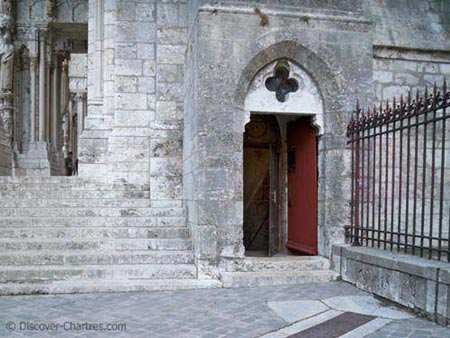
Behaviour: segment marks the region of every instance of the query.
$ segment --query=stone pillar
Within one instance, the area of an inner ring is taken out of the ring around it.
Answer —
[[[39,129],[38,138],[39,142],[45,142],[45,136],[46,114],[46,53],[46,32],[41,30],[39,38],[39,47],[40,51],[39,56]]]
[[[59,94],[60,96],[59,87],[59,70],[57,58],[55,57],[53,62],[52,71],[52,100],[51,104],[52,106],[51,113],[52,111],[51,142],[53,147],[53,151],[57,153],[62,149],[60,149],[59,130],[60,126],[59,113],[58,115],[59,109]]]
[[[46,102],[46,109],[45,114],[46,118],[45,129],[45,141],[50,143],[51,141],[51,137],[52,115],[52,106],[51,102],[52,88],[51,84],[52,76],[52,67],[51,58],[49,58],[48,60],[47,58],[46,69],[46,87],[45,92],[46,92],[45,96]]]
[[[63,149],[64,157],[68,157],[68,151],[69,129],[70,117],[69,113],[70,101],[69,93],[68,74],[68,63],[67,58],[61,56],[60,60],[62,59],[61,68],[61,72],[60,95],[60,110],[63,117]]]
[[[77,95],[77,140],[73,140],[77,142],[77,151],[79,154],[79,149],[78,145],[80,144],[81,134],[84,128],[85,107],[86,93],[84,92],[78,92]],[[77,159],[78,158],[78,154],[76,154]]]
[[[37,58],[34,54],[34,56],[30,56],[30,110],[30,142],[33,143],[36,141],[36,120],[35,122],[36,116],[36,74]]]

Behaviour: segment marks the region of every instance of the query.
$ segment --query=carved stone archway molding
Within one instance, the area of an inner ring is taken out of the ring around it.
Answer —
[[[307,72],[294,62],[288,59],[282,59],[273,61],[261,69],[253,79],[250,85],[245,99],[244,108],[245,112],[253,112],[277,114],[286,114],[302,116],[312,116],[314,123],[319,135],[323,132],[324,122],[323,116],[324,112],[322,99],[318,88],[315,82]],[[282,88],[283,84],[287,84],[289,93],[280,100],[276,93],[277,87]],[[277,81],[276,75],[277,69],[281,68],[281,64],[287,72],[286,79],[280,79]],[[274,90],[266,86],[271,85],[275,81]]]

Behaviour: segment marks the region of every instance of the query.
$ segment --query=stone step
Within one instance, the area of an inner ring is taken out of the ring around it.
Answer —
[[[22,228],[0,228],[0,238],[5,239],[36,239],[40,238],[45,240],[56,239],[101,239],[120,238],[124,239],[129,238],[139,238],[143,239],[150,238],[189,238],[189,231],[187,227],[100,227],[73,227],[69,228],[63,227],[34,227]]]
[[[73,252],[48,251],[38,250],[30,250],[25,252],[12,252],[0,254],[0,266],[41,265],[108,265],[131,264],[194,264],[194,257],[192,251],[144,251],[100,252],[95,250],[91,251]]]
[[[277,257],[246,257],[241,260],[228,261],[225,266],[225,270],[229,272],[251,272],[274,271],[296,271],[319,270],[328,270],[330,267],[330,262],[328,258],[317,256],[281,256]]]
[[[38,190],[43,187],[48,187],[52,189],[58,188],[81,189],[95,190],[99,189],[120,190],[118,189],[127,190],[131,189],[138,190],[148,190],[150,184],[131,184],[119,179],[113,179],[101,176],[91,176],[87,177],[81,176],[19,176],[14,177],[8,176],[0,176],[0,190]]]
[[[132,190],[69,190],[71,189],[57,191],[53,190],[44,189],[42,190],[26,190],[4,191],[0,191],[0,202],[3,203],[8,200],[20,200],[24,199],[28,201],[32,199],[130,199],[128,198],[137,199],[150,199],[150,191]]]
[[[73,180],[74,181],[60,182],[18,182],[0,183],[0,191],[5,192],[18,192],[22,191],[26,192],[51,191],[149,191],[149,184],[132,184],[108,182],[103,183],[99,182],[88,182]]]
[[[191,242],[189,238],[153,238],[151,239],[135,239],[83,240],[61,239],[48,240],[36,239],[0,239],[0,252],[35,250],[104,250],[108,251],[112,250],[125,251],[161,250],[191,250]]]
[[[222,287],[221,281],[215,280],[183,279],[163,279],[141,280],[132,280],[125,279],[121,280],[88,280],[66,281],[41,282],[33,283],[14,283],[0,284],[0,295],[24,295],[47,294],[87,293],[131,292],[183,290],[210,288],[218,288]]]
[[[137,208],[150,207],[150,199],[139,198],[139,199],[132,198],[126,199],[105,199],[101,198],[77,199],[62,198],[60,199],[51,198],[49,199],[0,199],[0,209],[11,208],[85,208]]]
[[[197,272],[195,265],[191,264],[140,264],[138,265],[110,265],[106,266],[100,265],[57,266],[4,266],[0,271],[0,283],[28,283],[46,281],[69,280],[108,279],[173,279],[196,278]]]
[[[45,208],[0,208],[0,218],[11,217],[149,217],[172,216],[181,216],[177,211],[171,208],[155,208],[143,207],[139,208],[133,207],[128,208],[112,207],[101,207],[97,208],[89,207],[84,208],[70,207],[53,208],[47,207]],[[180,209],[179,212],[183,212],[183,209]]]
[[[178,216],[167,216],[163,213],[160,214],[163,216],[145,217],[61,217],[19,217],[4,217],[0,218],[0,228],[34,227],[102,227],[171,227],[169,226],[177,227],[184,226],[185,218]]]
[[[223,287],[229,288],[248,287],[273,286],[278,285],[302,284],[328,282],[337,279],[339,275],[335,272],[330,270],[311,270],[309,271],[274,271],[252,272],[225,272],[221,273],[221,280],[223,284]]]

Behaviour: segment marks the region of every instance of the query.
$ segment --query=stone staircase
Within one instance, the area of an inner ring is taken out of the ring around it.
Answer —
[[[221,286],[219,281],[198,280],[188,229],[184,224],[184,211],[181,205],[150,205],[149,186],[110,182],[97,178],[67,177],[0,177],[0,295],[25,294],[161,290]]]
[[[227,262],[223,268],[225,270],[221,274],[221,280],[224,287],[232,288],[239,287],[253,287],[278,285],[301,284],[327,282],[337,280],[340,275],[330,269],[330,260],[324,257],[316,256],[279,256],[277,257],[247,257],[242,260]]]

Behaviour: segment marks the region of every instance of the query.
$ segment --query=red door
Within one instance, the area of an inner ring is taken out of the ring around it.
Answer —
[[[287,139],[288,145],[288,236],[287,248],[303,254],[317,255],[317,204],[318,200],[317,189],[317,150],[315,130],[311,127],[309,119],[303,119],[288,125]]]

